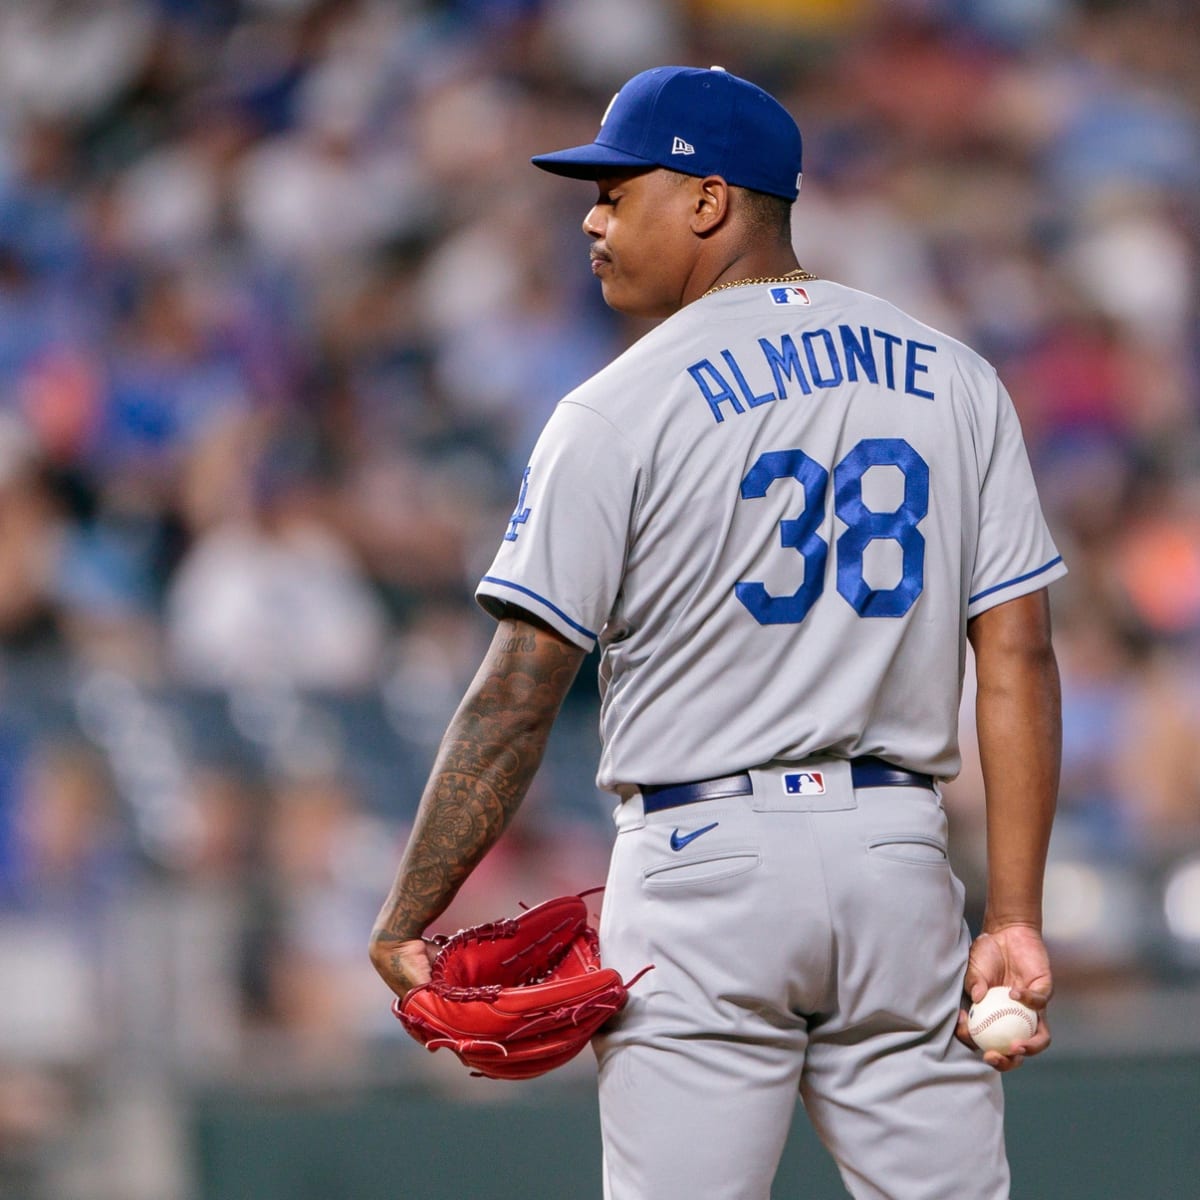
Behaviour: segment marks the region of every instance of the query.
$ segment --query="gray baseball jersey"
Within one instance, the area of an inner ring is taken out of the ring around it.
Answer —
[[[739,286],[715,292],[683,308],[560,402],[535,446],[505,538],[476,595],[494,613],[510,603],[536,615],[582,648],[601,644],[602,742],[599,785],[615,791],[719,776],[775,760],[874,755],[911,769],[951,778],[959,768],[957,729],[967,619],[991,606],[1037,589],[1066,572],[1042,516],[1015,411],[994,370],[973,351],[878,298],[826,281]]]

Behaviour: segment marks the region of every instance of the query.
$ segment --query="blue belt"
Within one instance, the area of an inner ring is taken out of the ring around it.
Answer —
[[[647,785],[640,788],[644,811],[649,813],[711,799],[752,794],[753,788],[750,774],[742,773],[696,782],[671,785]],[[931,775],[898,767],[876,757],[866,756],[850,760],[851,781],[854,788],[909,787],[934,788],[934,780]]]

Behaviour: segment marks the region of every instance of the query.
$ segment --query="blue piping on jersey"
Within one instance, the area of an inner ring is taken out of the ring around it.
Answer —
[[[545,598],[530,589],[509,581],[488,575],[483,577],[481,582],[497,584],[520,592],[538,601],[562,619],[572,628],[590,638],[596,639],[598,635],[573,620],[562,610]]]
[[[969,597],[968,605],[978,600],[1003,589],[1028,580],[1048,570],[1063,561],[1060,554],[1040,567],[1025,574],[988,588],[973,596]]]

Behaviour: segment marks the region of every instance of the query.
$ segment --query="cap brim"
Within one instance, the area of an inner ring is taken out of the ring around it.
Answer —
[[[653,161],[595,143],[584,145],[532,157],[531,162],[542,170],[570,178],[593,180],[610,171],[621,171],[651,169],[660,165]]]

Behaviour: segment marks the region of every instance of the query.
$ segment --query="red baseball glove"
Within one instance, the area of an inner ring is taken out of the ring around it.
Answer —
[[[499,1079],[531,1079],[565,1063],[579,1053],[603,1023],[626,1004],[628,986],[615,970],[601,966],[596,932],[590,925],[582,896],[566,896],[543,902],[516,917],[467,928],[444,940],[432,967],[431,982],[416,986],[392,1007],[410,1034],[432,1051],[448,1046],[476,1074]]]

